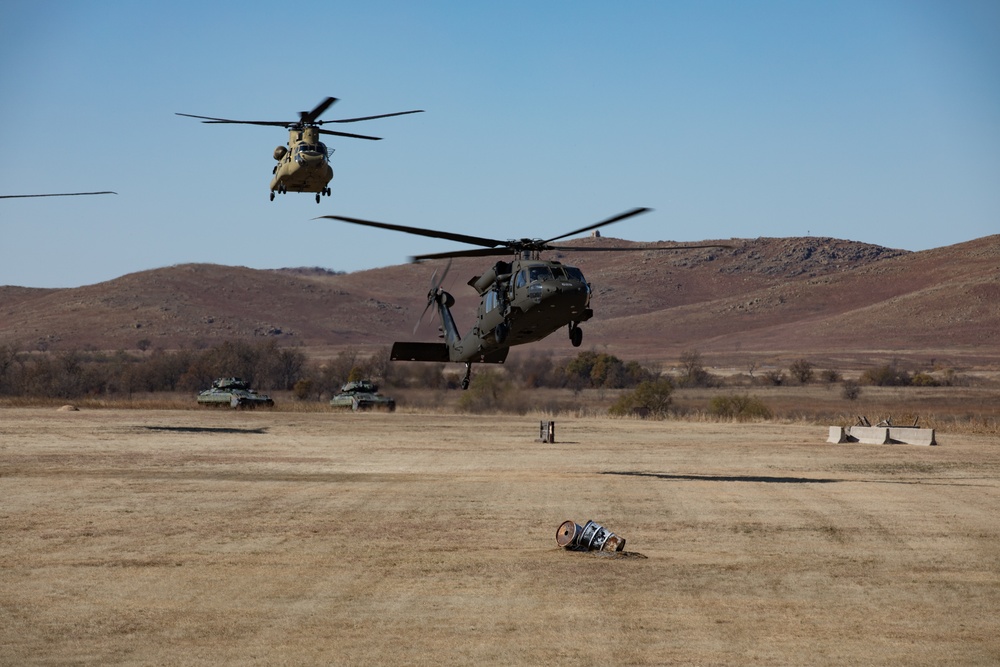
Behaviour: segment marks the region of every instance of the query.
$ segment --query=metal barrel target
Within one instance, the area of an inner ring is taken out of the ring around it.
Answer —
[[[623,550],[626,542],[624,538],[620,537],[590,519],[582,528],[574,522],[569,520],[562,523],[557,530],[556,540],[559,546],[568,549],[592,551],[610,551],[617,552]]]
[[[557,543],[560,547],[567,548],[576,543],[577,538],[581,531],[581,527],[571,520],[567,520],[561,524],[557,530],[556,539]]]

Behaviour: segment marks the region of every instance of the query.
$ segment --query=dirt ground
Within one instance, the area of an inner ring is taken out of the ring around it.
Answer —
[[[0,408],[0,665],[628,664],[771,665],[983,665],[1000,663],[1000,441],[990,436],[937,433],[939,446],[826,444],[826,428],[806,425],[726,424],[558,418],[555,444],[538,443],[538,417],[201,411],[88,410],[64,413],[50,408]],[[598,522],[627,540],[624,558],[567,552],[555,545],[556,528],[566,519]]]

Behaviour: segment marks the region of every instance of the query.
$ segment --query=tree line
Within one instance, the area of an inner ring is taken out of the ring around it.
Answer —
[[[373,379],[387,387],[458,388],[463,370],[455,364],[406,363],[391,362],[388,347],[369,355],[347,349],[328,359],[310,359],[301,348],[281,347],[272,339],[258,342],[228,341],[204,350],[151,350],[141,345],[139,351],[98,352],[77,350],[61,351],[26,351],[9,344],[0,346],[0,396],[71,398],[86,396],[130,396],[140,393],[171,392],[196,392],[210,387],[213,380],[220,377],[241,377],[260,391],[292,391],[298,399],[319,399],[337,392],[345,381],[361,377]],[[667,377],[655,365],[623,360],[609,353],[584,351],[567,360],[558,360],[548,352],[529,351],[510,356],[499,372],[507,383],[516,388],[632,389]],[[673,387],[722,387],[723,379],[707,371],[699,351],[683,352],[670,380]],[[774,384],[842,381],[839,373],[831,370],[816,372],[811,363],[801,359],[791,363],[788,376],[782,371],[771,371],[755,378],[755,383]],[[939,381],[925,373],[908,373],[895,363],[870,369],[861,375],[860,384],[925,385]]]

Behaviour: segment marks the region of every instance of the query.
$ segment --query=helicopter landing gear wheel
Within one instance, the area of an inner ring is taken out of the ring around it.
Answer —
[[[582,344],[583,334],[582,330],[579,326],[575,325],[571,325],[569,331],[569,335],[571,342],[574,347],[578,347]]]
[[[467,390],[470,384],[471,380],[471,374],[472,366],[471,362],[466,362],[466,373],[464,377],[461,382],[461,386],[463,390]]]
[[[321,194],[319,193],[317,193],[315,199],[317,204],[319,204],[321,199]]]
[[[270,193],[270,201],[273,201],[275,198],[275,192],[272,190]]]

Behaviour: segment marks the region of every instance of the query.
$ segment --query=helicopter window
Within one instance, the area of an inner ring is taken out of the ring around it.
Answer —
[[[515,288],[520,288],[524,286],[527,282],[526,272],[522,269],[517,275],[515,283]]]
[[[529,282],[542,281],[552,279],[552,275],[548,268],[549,267],[531,267],[529,270]]]
[[[485,294],[484,299],[484,312],[488,313],[495,309],[497,305],[497,295],[495,291],[491,290]]]
[[[552,273],[556,279],[561,279],[565,278],[565,274],[563,270],[560,266],[552,266]]]
[[[575,267],[566,266],[565,269],[568,278],[582,282],[586,282],[581,270]]]

